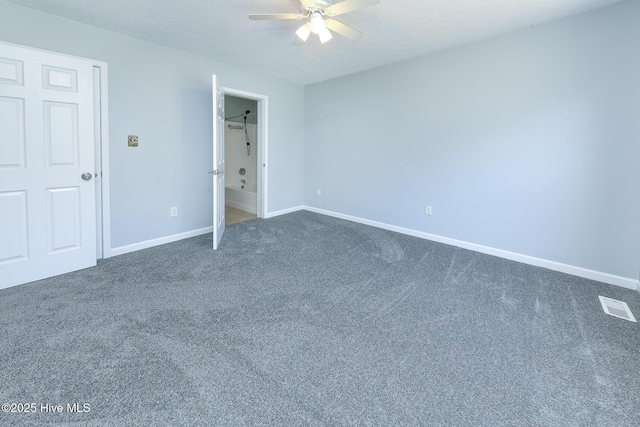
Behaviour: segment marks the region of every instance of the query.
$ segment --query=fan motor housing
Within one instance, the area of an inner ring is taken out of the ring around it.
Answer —
[[[309,8],[304,5],[305,4],[301,4],[301,11],[304,12],[319,12],[323,14],[324,14],[326,8],[330,7],[333,3],[329,0],[315,0],[315,7],[313,8]]]

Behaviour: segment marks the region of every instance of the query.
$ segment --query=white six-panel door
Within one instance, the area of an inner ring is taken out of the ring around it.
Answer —
[[[225,184],[224,125],[224,120],[225,116],[224,107],[224,93],[215,74],[212,79],[213,105],[213,164],[214,170],[212,171],[213,177],[213,250],[217,249],[225,229]]]
[[[96,265],[96,234],[94,168],[93,97],[93,68],[90,61],[0,43],[0,289]]]

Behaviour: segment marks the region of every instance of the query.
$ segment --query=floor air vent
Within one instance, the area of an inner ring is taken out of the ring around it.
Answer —
[[[599,296],[600,301],[604,311],[608,314],[617,317],[634,322],[636,322],[635,318],[631,312],[628,306],[625,302],[612,299],[601,296]]]

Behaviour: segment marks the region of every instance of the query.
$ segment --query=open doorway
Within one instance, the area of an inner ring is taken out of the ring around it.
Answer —
[[[266,154],[266,97],[232,89],[224,88],[225,100],[224,142],[225,146],[225,221],[228,225],[263,217],[266,211]]]

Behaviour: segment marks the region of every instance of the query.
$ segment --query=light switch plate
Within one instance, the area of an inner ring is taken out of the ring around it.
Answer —
[[[128,146],[131,147],[138,147],[138,136],[136,135],[129,135],[128,138]]]

